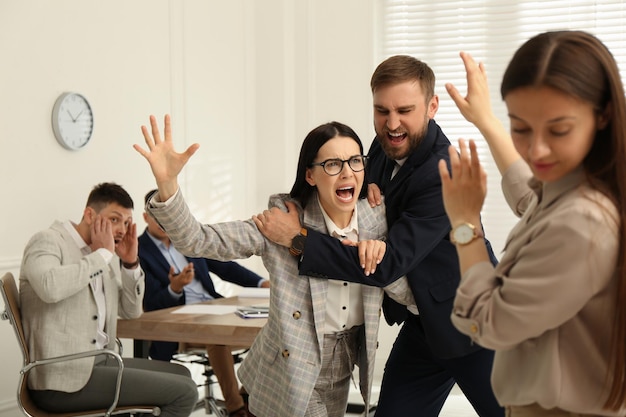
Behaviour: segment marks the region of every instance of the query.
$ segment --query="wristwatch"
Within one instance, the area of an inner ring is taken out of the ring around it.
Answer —
[[[289,249],[290,254],[295,257],[301,256],[304,250],[307,234],[307,229],[302,227],[299,233],[292,239],[291,246]]]
[[[453,228],[450,234],[450,239],[453,244],[460,245],[466,245],[470,243],[474,240],[480,237],[484,236],[482,229],[476,227],[470,223],[465,222],[458,225]]]

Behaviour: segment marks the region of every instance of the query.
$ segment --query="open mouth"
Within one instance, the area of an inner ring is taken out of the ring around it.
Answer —
[[[341,201],[345,202],[349,202],[353,200],[355,190],[354,187],[343,187],[336,190],[336,194]]]
[[[392,144],[396,145],[401,143],[406,139],[407,135],[407,133],[397,133],[387,132],[387,137]]]

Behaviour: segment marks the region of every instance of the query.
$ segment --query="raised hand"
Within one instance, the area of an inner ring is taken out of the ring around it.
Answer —
[[[462,114],[467,120],[475,125],[482,131],[488,124],[493,122],[494,116],[492,111],[489,90],[485,68],[482,62],[477,64],[469,53],[461,52],[460,55],[463,61],[466,72],[467,84],[467,94],[464,98],[454,85],[448,82],[445,86],[449,94]]]
[[[449,147],[451,174],[444,159],[439,162],[439,168],[442,184],[442,191],[445,210],[453,227],[461,223],[466,222],[476,225],[480,224],[480,214],[486,195],[486,174],[480,163],[476,145],[473,140],[469,140],[469,153],[466,147],[465,142],[462,138],[459,142],[460,155],[453,146]]]
[[[134,149],[142,155],[149,163],[159,189],[159,196],[161,201],[164,201],[171,197],[178,189],[177,177],[190,158],[199,148],[199,144],[195,143],[188,147],[185,152],[179,153],[175,151],[172,140],[170,115],[165,115],[164,120],[164,138],[162,139],[155,116],[151,115],[150,120],[151,130],[142,125],[141,129],[148,149],[147,151],[137,144],[133,145]]]
[[[502,124],[497,118],[492,110],[486,72],[483,63],[476,63],[469,53],[460,52],[466,72],[467,84],[467,94],[464,98],[459,91],[450,83],[446,83],[446,89],[463,116],[477,127],[487,142],[500,173],[505,173],[509,166],[520,158],[513,144],[511,137]]]

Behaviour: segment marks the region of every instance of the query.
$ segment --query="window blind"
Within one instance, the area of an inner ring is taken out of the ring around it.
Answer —
[[[566,29],[584,30],[594,34],[606,44],[616,58],[623,78],[626,67],[626,48],[625,35],[626,1],[604,0],[598,1],[576,0],[535,1],[503,0],[484,1],[480,0],[441,0],[437,1],[413,0],[380,0],[377,54],[380,61],[392,55],[401,54],[411,55],[427,63],[434,70],[436,77],[436,93],[439,97],[440,106],[435,119],[451,141],[458,148],[458,138],[476,139],[481,160],[487,172],[488,190],[482,216],[487,237],[491,242],[497,255],[501,254],[508,234],[517,221],[503,198],[500,183],[501,177],[490,154],[486,143],[476,128],[464,119],[445,90],[445,83],[452,82],[463,95],[467,90],[464,70],[459,51],[467,51],[478,61],[482,61],[486,67],[494,112],[508,129],[509,124],[504,104],[500,98],[499,89],[503,73],[515,50],[525,41],[539,32]]]

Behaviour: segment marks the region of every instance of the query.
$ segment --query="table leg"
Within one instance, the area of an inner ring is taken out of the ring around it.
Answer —
[[[135,358],[148,358],[149,352],[149,343],[151,342],[144,340],[134,339],[133,343],[133,347],[134,349],[133,354]]]

